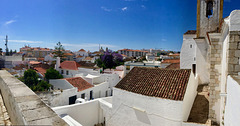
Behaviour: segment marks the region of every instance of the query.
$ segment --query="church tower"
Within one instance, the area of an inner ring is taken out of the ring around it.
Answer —
[[[197,0],[197,38],[201,37],[205,37],[207,32],[209,32],[218,31],[219,23],[221,22],[223,13],[223,0]]]

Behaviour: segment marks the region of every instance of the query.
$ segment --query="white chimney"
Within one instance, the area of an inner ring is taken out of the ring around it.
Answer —
[[[60,57],[57,57],[57,59],[55,67],[56,70],[59,70],[60,64]]]

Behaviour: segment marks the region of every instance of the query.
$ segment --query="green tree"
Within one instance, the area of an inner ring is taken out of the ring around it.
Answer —
[[[24,72],[24,82],[29,88],[34,89],[32,88],[38,84],[38,76],[36,72],[37,71],[31,70],[33,69],[28,69],[28,70]]]
[[[17,49],[16,51],[15,49],[13,53],[17,53]]]
[[[49,70],[48,68],[45,74],[45,78],[47,79],[48,82],[49,80],[50,79],[60,79],[64,77],[58,72],[58,71],[51,67]]]
[[[10,53],[9,55],[12,56],[13,52],[11,48]]]
[[[35,91],[44,91],[48,89],[49,89],[49,88],[51,85],[45,81],[39,81],[39,83],[35,86],[34,86],[32,90]]]
[[[9,51],[7,47],[6,50],[6,54],[4,55],[9,56]]]
[[[1,47],[0,50],[0,55],[2,55],[2,51],[3,52]]]
[[[60,57],[62,59],[64,57],[64,53],[63,53],[65,49],[64,48],[62,44],[60,43],[62,42],[58,42],[57,45],[56,47],[55,45],[55,50],[54,55],[55,53],[55,57]]]
[[[34,91],[43,91],[49,89],[49,88],[51,85],[45,81],[38,81],[38,76],[36,72],[37,71],[31,70],[33,69],[28,69],[28,70],[24,72],[24,76],[23,78],[21,77],[18,79],[24,82],[28,87]]]

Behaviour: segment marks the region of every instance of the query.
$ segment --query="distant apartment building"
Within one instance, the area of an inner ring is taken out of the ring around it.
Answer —
[[[22,52],[26,55],[24,56],[30,57],[43,58],[47,55],[53,52],[55,50],[47,48],[33,47],[26,46],[21,48],[20,47],[20,52]]]
[[[138,57],[141,56],[139,57],[145,56],[147,56],[145,55],[149,52],[147,51],[138,50],[126,49],[122,49],[117,51],[119,52],[117,53],[125,55],[128,57]]]

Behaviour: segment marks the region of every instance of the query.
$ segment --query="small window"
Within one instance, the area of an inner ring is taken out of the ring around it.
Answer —
[[[81,98],[84,99],[85,99],[85,93],[83,93],[82,95],[81,93]]]
[[[61,74],[64,74],[64,72],[65,71],[61,70]]]
[[[196,58],[194,56],[194,61],[196,61]]]
[[[213,1],[212,0],[208,0],[207,2],[206,13],[206,17],[209,18],[213,16]]]
[[[128,64],[126,67],[126,70],[130,70],[130,66]]]
[[[190,48],[192,48],[192,45],[190,45]]]
[[[195,77],[196,73],[196,64],[192,64],[192,71]]]
[[[67,75],[69,75],[69,71],[67,69],[66,74]]]

